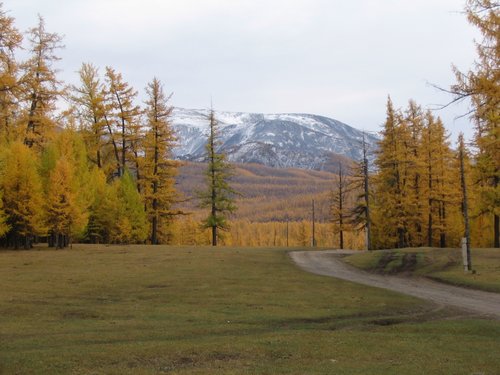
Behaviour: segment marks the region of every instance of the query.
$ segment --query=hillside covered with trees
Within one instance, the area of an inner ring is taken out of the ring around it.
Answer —
[[[0,7],[0,246],[15,248],[29,248],[38,242],[61,248],[73,242],[205,245],[212,243],[209,224],[217,222],[221,244],[247,246],[321,246],[377,249],[382,248],[428,246],[457,247],[465,232],[465,220],[470,218],[470,235],[473,246],[500,247],[500,171],[499,121],[500,117],[500,90],[499,3],[489,0],[468,0],[466,10],[469,20],[480,30],[483,37],[477,44],[478,59],[468,73],[455,69],[456,83],[448,90],[455,101],[470,100],[475,133],[470,147],[460,149],[450,141],[445,125],[437,115],[410,100],[406,108],[398,108],[389,97],[378,150],[363,148],[364,159],[357,163],[344,160],[331,161],[336,173],[271,168],[249,164],[230,166],[225,162],[214,164],[220,157],[212,153],[212,173],[216,168],[227,181],[211,181],[226,191],[224,207],[214,205],[206,194],[207,164],[181,163],[172,159],[172,148],[178,140],[171,127],[171,96],[155,77],[144,88],[145,101],[141,103],[137,89],[128,84],[122,74],[109,66],[102,69],[84,62],[78,72],[78,84],[68,85],[59,80],[57,67],[62,41],[61,35],[48,31],[42,16],[37,25],[23,34],[16,28],[15,20]],[[228,211],[229,223],[213,215],[214,210]],[[217,120],[207,117],[207,128]],[[213,139],[212,151],[216,151],[217,141]],[[464,185],[468,190],[468,201],[464,196]],[[213,210],[207,219],[207,206]],[[374,155],[374,166],[367,163]],[[314,209],[315,223],[311,222]]]

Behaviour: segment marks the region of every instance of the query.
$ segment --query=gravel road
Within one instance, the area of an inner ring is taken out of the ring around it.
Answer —
[[[423,278],[394,276],[373,274],[358,269],[346,264],[341,260],[341,256],[353,252],[347,251],[298,251],[289,253],[293,261],[304,270],[316,274],[333,277],[353,282],[386,289],[432,301],[438,304],[455,307],[473,313],[493,318],[500,319],[500,294],[468,289],[444,284]]]

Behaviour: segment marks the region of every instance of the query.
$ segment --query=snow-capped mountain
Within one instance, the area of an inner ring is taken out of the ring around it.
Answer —
[[[362,156],[362,142],[363,132],[336,120],[321,116],[306,114],[266,114],[222,112],[217,111],[215,115],[219,125],[220,143],[220,149],[227,153],[229,161],[245,163],[258,163],[273,167],[290,167],[323,170],[333,155],[340,155],[355,160],[360,160]],[[174,155],[177,159],[195,161],[203,161],[205,157],[205,147],[209,129],[208,110],[199,110],[175,108],[173,112],[172,123],[178,138],[178,145],[174,150]],[[364,134],[369,149],[373,151],[376,147],[377,137],[372,134]]]

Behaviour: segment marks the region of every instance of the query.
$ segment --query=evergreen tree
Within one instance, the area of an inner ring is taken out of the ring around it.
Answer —
[[[172,109],[168,104],[169,97],[165,96],[162,85],[158,79],[154,78],[146,90],[148,97],[146,103],[147,129],[144,145],[144,168],[143,181],[144,187],[143,192],[145,197],[147,214],[151,228],[149,239],[152,244],[158,244],[160,236],[165,238],[167,226],[177,212],[172,207],[178,198],[175,188],[175,179],[178,163],[172,160],[171,151],[175,141],[175,137],[169,121]]]
[[[228,215],[232,213],[236,210],[236,206],[234,202],[234,196],[238,193],[229,185],[229,180],[233,174],[232,167],[227,160],[225,154],[216,148],[219,146],[218,137],[218,130],[214,110],[212,109],[209,115],[209,135],[206,147],[208,166],[206,173],[206,179],[207,187],[206,191],[200,193],[200,208],[210,208],[210,213],[203,223],[203,227],[211,228],[212,246],[217,246],[218,239],[220,238],[220,230],[228,230],[229,226],[227,221]]]
[[[476,184],[479,188],[480,198],[477,207],[478,214],[492,219],[494,239],[491,243],[496,248],[500,248],[500,188],[499,184],[500,176],[500,77],[500,4],[494,0],[467,0],[466,12],[469,21],[480,30],[483,38],[477,45],[478,58],[473,69],[464,74],[454,67],[457,82],[451,89],[456,101],[469,98],[473,107],[472,117],[475,123],[475,134],[474,139],[478,152],[475,159],[475,166]]]

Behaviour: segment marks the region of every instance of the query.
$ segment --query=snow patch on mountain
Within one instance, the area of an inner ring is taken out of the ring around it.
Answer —
[[[229,160],[236,162],[248,163],[252,162],[274,167],[292,167],[310,169],[324,169],[325,165],[334,153],[355,160],[360,160],[362,156],[362,146],[363,132],[339,121],[327,117],[308,114],[265,114],[217,111],[215,115],[219,124],[220,144],[219,149],[227,153]],[[174,108],[172,118],[172,123],[178,139],[178,144],[173,151],[175,157],[182,160],[201,161],[205,160],[205,147],[209,130],[209,110],[202,110]],[[375,134],[365,133],[365,140],[370,150],[375,150],[378,139]]]

